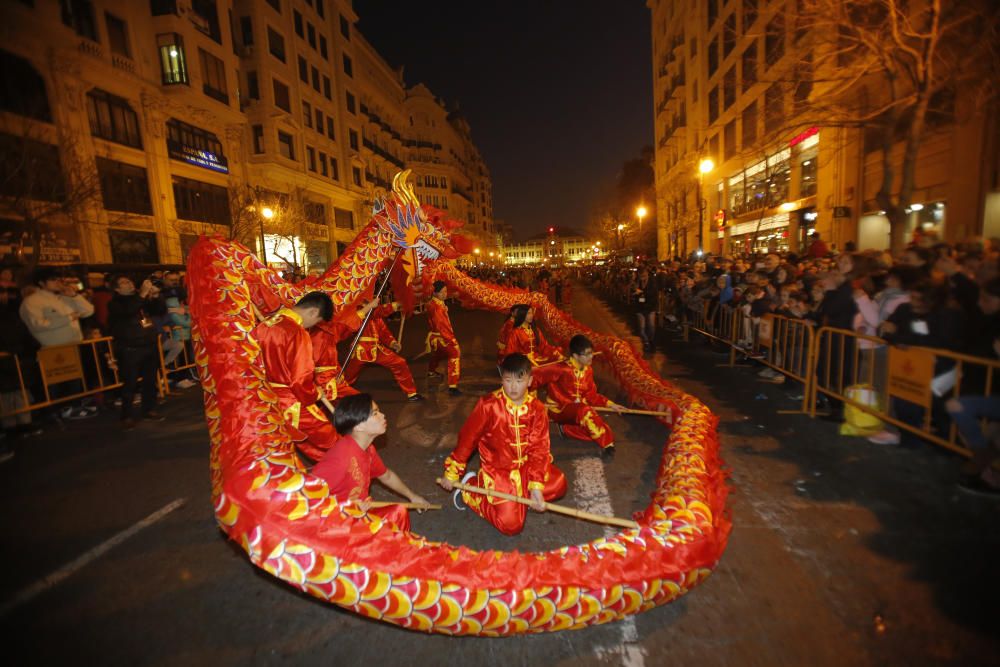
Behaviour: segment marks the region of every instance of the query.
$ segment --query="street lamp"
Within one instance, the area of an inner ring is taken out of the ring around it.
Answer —
[[[266,207],[261,208],[259,220],[261,247],[261,259],[264,265],[267,266],[266,247],[265,239],[264,222],[265,219],[269,221],[274,218],[275,213],[272,208],[264,206]]]
[[[704,176],[712,171],[715,166],[712,158],[703,158],[699,164],[699,218],[698,241],[698,250],[700,255],[704,250],[703,237],[705,208],[707,207],[707,202],[703,196],[703,182]]]
[[[641,227],[643,219],[648,213],[647,208],[643,205],[639,205],[636,210],[636,215],[638,219],[638,230],[641,237]]]

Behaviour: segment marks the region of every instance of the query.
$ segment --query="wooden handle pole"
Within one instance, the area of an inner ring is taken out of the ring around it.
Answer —
[[[534,368],[541,368],[556,364],[565,361],[565,359],[561,359],[556,361],[548,362],[544,363],[537,366]],[[593,352],[595,357],[603,353],[600,351]]]
[[[612,525],[627,528],[638,529],[639,525],[635,521],[586,512],[578,509],[546,502],[545,506],[546,510],[605,525]],[[451,481],[453,488],[503,499],[529,506],[533,505],[532,500],[501,492]],[[439,477],[438,484],[443,481]]]
[[[397,342],[402,349],[403,335],[406,321],[406,317],[405,313],[401,315],[401,321],[399,331],[397,337]]]
[[[426,510],[440,510],[443,506],[436,504],[423,504],[408,502],[376,501],[371,501],[369,504],[369,508],[377,508],[398,505],[409,509]]]
[[[632,414],[658,416],[672,417],[672,412],[667,412],[657,411],[638,409],[624,408],[619,411],[623,414]],[[596,411],[603,412],[619,412],[613,408],[604,406],[592,406]]]

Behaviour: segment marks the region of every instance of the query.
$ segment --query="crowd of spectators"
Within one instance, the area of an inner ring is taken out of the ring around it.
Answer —
[[[122,427],[133,429],[140,420],[161,421],[165,418],[156,410],[161,347],[168,366],[184,352],[190,356],[190,319],[182,276],[176,271],[157,271],[142,277],[119,274],[104,275],[100,285],[88,287],[77,276],[53,267],[41,267],[19,281],[11,268],[0,269],[0,382],[0,405],[4,414],[16,413],[3,419],[2,439],[40,434],[39,422],[48,419],[59,422],[92,418],[108,403],[120,409]],[[81,350],[80,361],[84,377],[45,385],[37,359],[39,351],[47,347],[77,344],[109,337],[111,342]],[[198,380],[189,368],[172,373],[167,379],[174,388],[194,387]],[[116,372],[123,386],[117,391],[90,393],[93,389],[113,384]],[[26,406],[45,402],[46,390],[53,405],[47,409],[17,412]],[[13,454],[8,443],[3,441],[0,459],[8,459]],[[21,384],[27,389],[27,405]]]

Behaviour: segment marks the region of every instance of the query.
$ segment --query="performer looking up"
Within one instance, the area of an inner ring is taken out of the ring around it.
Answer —
[[[322,322],[330,321],[333,313],[333,306],[329,296],[321,292],[310,292],[304,296],[291,308],[282,308],[274,315],[256,326],[252,334],[259,344],[268,383],[278,398],[278,402],[291,436],[301,451],[314,460],[318,460],[338,437],[324,412],[315,403],[324,398],[322,391],[315,383],[312,341],[307,330]]]
[[[374,309],[368,323],[368,330],[361,336],[353,356],[347,363],[344,374],[346,382],[353,385],[365,364],[377,364],[383,366],[391,371],[397,383],[411,402],[425,400],[418,392],[411,372],[406,362],[398,353],[401,348],[385,323],[384,318],[401,308],[398,302],[388,303]]]
[[[532,499],[535,511],[544,511],[544,502],[557,499],[565,494],[567,484],[564,474],[553,464],[550,449],[548,418],[544,405],[528,391],[532,373],[530,361],[522,354],[507,355],[500,367],[501,388],[479,399],[459,434],[457,447],[445,461],[445,473],[440,485],[451,492],[453,482],[460,480],[478,486]],[[504,535],[516,535],[522,531],[526,515],[526,506],[515,502],[463,491],[455,491],[456,506],[464,510],[463,503],[491,523]],[[465,472],[468,460],[477,450],[480,457],[479,473]]]
[[[542,334],[533,327],[534,309],[527,304],[518,304],[513,307],[514,316],[512,328],[508,337],[505,349],[507,354],[520,353],[526,355],[535,366],[563,359],[558,349],[547,342]]]
[[[614,436],[610,427],[595,410],[593,406],[608,406],[620,412],[622,407],[598,393],[593,375],[593,345],[587,337],[579,334],[572,337],[569,344],[569,358],[564,361],[534,369],[532,388],[547,387],[547,405],[550,417],[558,424],[562,434],[578,440],[594,440],[602,449],[602,453],[609,456],[614,452]]]
[[[326,481],[330,491],[342,503],[351,499],[363,510],[379,516],[407,532],[410,528],[408,509],[398,504],[370,509],[370,484],[373,477],[394,492],[409,499],[413,503],[426,505],[427,501],[408,487],[396,473],[386,467],[373,445],[373,440],[386,432],[386,418],[369,394],[361,393],[341,399],[334,414],[334,427],[342,435],[311,472]]]
[[[498,352],[497,359],[497,365],[499,366],[505,356],[507,356],[506,347],[509,335],[514,325],[514,310],[516,306],[512,306],[498,334],[497,343]]]
[[[458,385],[460,374],[460,348],[451,323],[445,301],[447,297],[447,287],[444,281],[433,282],[433,297],[427,304],[426,309],[430,331],[427,336],[426,342],[427,348],[431,355],[428,365],[428,377],[440,377],[436,370],[439,362],[447,358],[447,380],[450,394],[455,395],[461,394]]]
[[[346,378],[346,373],[342,374],[337,347],[337,343],[351,337],[359,328],[366,314],[379,304],[374,299],[357,308],[348,306],[336,313],[330,321],[320,323],[310,331],[313,347],[313,354],[315,365],[316,382],[324,391],[329,400],[335,401],[346,396],[360,393],[351,386]]]

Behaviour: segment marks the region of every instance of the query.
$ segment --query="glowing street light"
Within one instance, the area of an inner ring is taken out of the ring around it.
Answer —
[[[479,249],[478,247],[473,250],[474,254],[479,255],[481,251],[480,252],[480,247]]]
[[[703,174],[707,174],[714,170],[714,161],[710,158],[706,158],[700,161],[699,167],[699,171]]]
[[[261,211],[262,217],[268,220],[273,219],[275,214],[273,210],[269,207],[263,207]]]
[[[710,158],[703,158],[699,164],[699,218],[698,241],[698,252],[700,257],[704,246],[703,241],[704,221],[705,209],[708,203],[704,198],[703,182],[704,176],[712,171],[715,166],[714,161]]]

